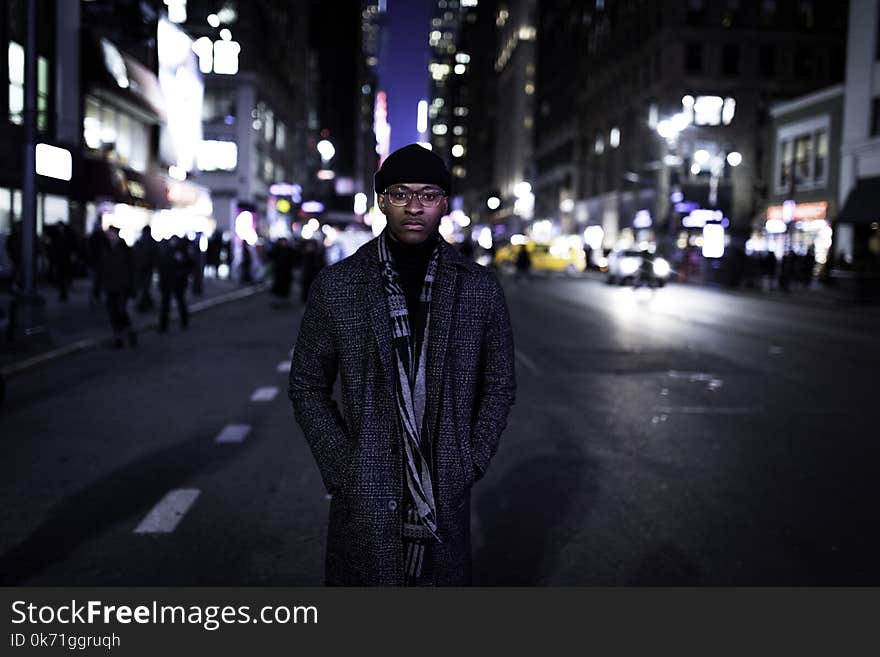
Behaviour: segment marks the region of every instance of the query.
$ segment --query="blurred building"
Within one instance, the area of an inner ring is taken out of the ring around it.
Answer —
[[[188,177],[195,172],[195,157],[201,134],[201,112],[204,86],[190,36],[169,19],[164,4],[157,2],[96,2],[82,3],[82,30],[68,32],[68,38],[80,37],[82,106],[82,159],[74,174],[75,185],[83,196],[83,226],[86,232],[111,225],[119,227],[121,236],[131,244],[148,224],[157,240],[175,234],[211,233],[215,224],[209,191]]]
[[[460,229],[485,245],[491,244],[490,234],[499,238],[519,229],[532,218],[533,196],[529,182],[531,178],[534,114],[532,101],[535,90],[535,0],[500,2],[493,0],[436,0],[429,34],[431,90],[427,130],[432,148],[450,164],[455,188],[453,228]]]
[[[850,16],[847,46],[843,139],[841,150],[839,199],[842,206],[835,225],[834,250],[836,263],[841,267],[861,272],[880,273],[880,212],[876,211],[880,203],[880,8],[875,0],[849,0]]]
[[[837,216],[840,169],[839,153],[843,126],[844,85],[835,85],[810,94],[774,105],[769,108],[771,135],[767,143],[770,152],[767,158],[768,170],[764,176],[767,183],[767,199],[747,245],[748,252],[773,252],[778,259],[791,252],[802,256],[811,255],[819,265],[827,262],[832,241],[831,220]]]
[[[359,93],[357,100],[357,121],[354,174],[356,193],[362,193],[371,200],[373,196],[372,177],[377,168],[379,159],[378,146],[374,125],[378,86],[378,69],[382,48],[383,33],[385,28],[386,10],[385,2],[379,2],[375,0],[363,0],[361,4],[361,48],[357,62]],[[367,206],[366,201],[357,209],[364,210]]]
[[[346,0],[332,3],[317,1],[313,3],[309,34],[311,46],[315,59],[315,75],[316,113],[318,125],[317,137],[325,154],[333,152],[331,159],[323,158],[319,179],[315,181],[318,191],[315,198],[325,206],[325,211],[319,218],[337,223],[346,223],[354,220],[354,194],[365,191],[365,184],[375,167],[375,159],[369,172],[365,171],[369,161],[363,150],[367,136],[363,130],[372,131],[372,107],[369,100],[375,96],[375,68],[377,64],[382,14],[378,3],[359,0]]]
[[[540,82],[537,92],[538,99],[535,124],[535,175],[536,213],[542,217],[558,217],[563,232],[573,232],[576,191],[582,195],[583,184],[580,184],[578,163],[583,161],[586,144],[580,133],[579,116],[574,110],[577,94],[575,82],[586,79],[589,73],[586,69],[587,42],[585,21],[591,20],[591,13],[584,9],[585,3],[575,0],[563,0],[552,4],[540,3],[537,32],[542,37],[538,44],[537,78]]]
[[[464,9],[456,0],[433,0],[430,29],[428,37],[430,59],[428,64],[430,100],[428,110],[428,120],[425,133],[432,146],[432,150],[446,162],[450,162],[453,137],[451,126],[453,119],[454,100],[451,86],[455,76],[455,68],[462,56],[458,49],[459,31]]]
[[[62,150],[48,150],[48,160],[42,147],[37,169],[53,175],[37,175],[37,230],[40,235],[45,225],[69,220],[78,213],[79,201],[72,179],[75,168],[73,160],[78,154],[81,137],[81,122],[78,38],[70,39],[70,33],[77,34],[80,20],[79,3],[59,3],[44,0],[38,2],[37,57],[37,142]],[[6,84],[0,85],[0,102],[4,108],[4,118],[0,123],[0,277],[9,277],[10,269],[3,246],[14,222],[22,219],[23,158],[24,146],[24,89],[27,3],[23,0],[10,0],[0,5],[1,68],[6,73]]]
[[[533,220],[535,198],[532,183],[535,177],[533,162],[536,78],[537,0],[512,0],[497,5],[496,19],[497,37],[495,53],[496,95],[495,102],[497,106],[494,163],[494,189],[498,191],[501,204],[496,213],[497,219],[502,219],[512,231],[521,231],[526,222]]]
[[[193,170],[194,140],[200,132],[201,79],[188,36],[165,18],[165,4],[132,0],[80,2],[37,1],[37,94],[38,98],[37,197],[37,235],[48,225],[65,221],[80,235],[98,226],[118,225],[125,240],[133,241],[147,223],[162,231],[193,232],[211,226],[210,196],[205,188],[168,176],[172,165],[183,172]],[[13,0],[2,5],[2,28],[8,85],[2,85],[7,117],[0,130],[4,146],[0,169],[0,234],[5,234],[21,213],[26,0]]]
[[[500,196],[500,191],[495,188],[495,129],[497,120],[496,75],[495,71],[497,35],[496,21],[497,13],[496,3],[490,0],[462,4],[462,13],[452,73],[444,105],[449,106],[448,150],[451,169],[455,177],[455,194],[460,198],[461,210],[468,219],[466,227],[491,227],[496,219],[496,211],[488,209],[488,198]]]
[[[697,0],[631,1],[599,0],[588,3],[561,2],[540,3],[535,160],[536,219],[546,220],[563,232],[580,232],[590,225],[601,231],[604,247],[647,239],[685,247],[701,245],[701,222],[712,216],[729,231],[745,237],[764,207],[766,161],[771,155],[764,142],[771,103],[792,98],[842,80],[847,7],[838,3],[731,0],[716,2]]]
[[[184,25],[193,38],[205,84],[202,124],[203,135],[197,148],[196,165],[200,182],[211,190],[217,226],[253,244],[258,234],[273,237],[289,233],[302,198],[315,190],[311,185],[319,164],[310,114],[314,112],[314,96],[309,44],[309,1],[268,0],[253,2],[188,0]]]

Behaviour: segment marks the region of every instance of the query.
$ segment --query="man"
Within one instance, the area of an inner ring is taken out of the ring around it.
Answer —
[[[141,236],[133,246],[133,255],[136,277],[138,299],[136,307],[139,312],[147,312],[155,308],[151,293],[154,272],[157,266],[159,246],[155,239],[153,239],[150,226],[145,226],[142,230]]]
[[[503,292],[492,272],[464,258],[439,235],[440,218],[447,213],[451,176],[441,159],[415,143],[391,154],[374,177],[379,207],[388,220],[385,231],[348,258],[322,270],[312,285],[292,361],[289,390],[296,417],[310,446],[331,499],[326,558],[326,581],[332,585],[464,585],[470,582],[470,488],[485,472],[498,444],[515,392],[512,333]],[[343,413],[331,396],[337,373],[341,376]]]
[[[129,343],[133,348],[136,344],[136,337],[127,310],[127,303],[134,291],[134,274],[131,250],[119,235],[119,228],[111,225],[106,232],[108,242],[100,259],[101,266],[100,277],[106,293],[106,305],[114,336],[114,347],[123,348],[123,334],[127,333]]]
[[[167,333],[169,321],[171,301],[172,295],[175,301],[180,319],[180,325],[183,330],[188,329],[189,315],[186,299],[186,290],[190,271],[192,267],[192,262],[185,244],[181,238],[173,234],[170,239],[160,247],[158,260],[159,284],[161,296],[158,333]]]

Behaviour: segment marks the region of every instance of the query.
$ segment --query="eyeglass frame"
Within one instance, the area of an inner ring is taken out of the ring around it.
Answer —
[[[425,208],[435,208],[439,206],[442,199],[448,196],[444,190],[437,188],[426,188],[416,191],[404,186],[394,190],[396,191],[405,191],[408,195],[407,200],[402,204],[398,204],[392,201],[389,194],[389,188],[387,188],[380,194],[388,198],[389,203],[396,207],[406,207],[414,198],[418,198],[419,204]],[[439,195],[436,204],[432,205],[427,204],[422,198],[422,193],[433,193]]]

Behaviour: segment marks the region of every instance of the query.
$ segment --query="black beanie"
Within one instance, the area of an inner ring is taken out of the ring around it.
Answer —
[[[374,176],[374,181],[376,193],[382,193],[391,185],[398,183],[410,183],[433,184],[443,189],[447,195],[451,193],[452,178],[450,172],[441,158],[427,149],[417,144],[410,144],[395,151],[388,156]]]

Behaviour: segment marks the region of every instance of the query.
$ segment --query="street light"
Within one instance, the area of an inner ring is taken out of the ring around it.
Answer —
[[[329,140],[323,139],[317,143],[316,147],[322,158],[322,161],[326,163],[330,161],[335,156],[335,148]]]

